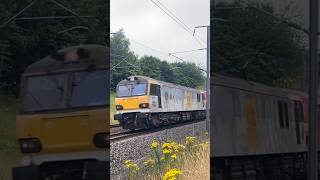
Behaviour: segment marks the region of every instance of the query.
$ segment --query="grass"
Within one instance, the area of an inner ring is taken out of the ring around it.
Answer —
[[[15,128],[15,123],[16,113],[18,109],[18,100],[15,98],[9,96],[1,95],[0,93],[0,179],[3,180],[8,180],[12,179],[11,174],[11,168],[18,165],[20,159],[20,155],[19,148],[17,142]]]
[[[203,139],[199,139],[195,137],[190,136],[185,138],[185,143],[180,144],[173,141],[166,141],[161,144],[155,140],[151,144],[150,146],[153,152],[154,153],[149,154],[150,158],[143,163],[144,164],[140,166],[129,159],[124,162],[127,174],[127,179],[132,180],[144,179],[147,180],[175,180],[175,179],[179,180],[210,179],[210,158],[209,139],[207,135]]]
[[[118,124],[119,124],[119,122],[115,120],[114,119],[114,115],[116,111],[115,108],[115,99],[116,93],[113,91],[111,91],[110,94],[110,123],[111,125]]]

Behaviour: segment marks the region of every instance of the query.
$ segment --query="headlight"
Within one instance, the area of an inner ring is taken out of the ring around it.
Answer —
[[[40,152],[42,148],[42,146],[39,139],[35,138],[31,138],[29,139],[21,139],[19,140],[20,148],[22,153],[33,153]]]
[[[122,110],[123,108],[123,106],[121,105],[116,105],[116,110]]]
[[[107,148],[109,143],[108,144],[109,138],[109,137],[107,133],[98,133],[94,135],[93,141],[94,145],[99,148]]]
[[[148,108],[149,107],[149,103],[143,103],[138,106],[141,108]]]

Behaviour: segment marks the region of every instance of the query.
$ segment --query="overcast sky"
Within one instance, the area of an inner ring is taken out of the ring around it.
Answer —
[[[151,55],[170,62],[180,61],[175,58],[167,55],[169,53],[202,48],[206,48],[206,29],[197,29],[196,34],[202,39],[201,44],[195,40],[191,32],[191,34],[186,31],[157,7],[151,0],[111,0],[110,5],[111,27],[110,31],[115,32],[122,28],[129,39],[132,39],[130,49],[140,56],[147,55]],[[205,25],[209,25],[210,19],[210,0],[158,0],[180,19],[189,27],[193,30],[194,26]],[[174,54],[189,62],[194,62],[201,65],[202,69],[206,67],[206,50],[179,54]],[[138,42],[155,49],[152,50],[137,43]]]

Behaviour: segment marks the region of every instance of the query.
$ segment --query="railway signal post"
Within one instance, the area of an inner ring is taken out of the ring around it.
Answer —
[[[209,135],[210,133],[210,25],[206,25],[208,26],[196,26],[194,29],[193,36],[194,34],[196,29],[199,28],[206,28],[207,30],[207,64],[206,76],[207,74],[206,83],[206,131]]]
[[[310,30],[309,43],[310,61],[309,66],[310,64],[309,79],[309,129],[308,160],[308,180],[318,180],[318,165],[317,142],[317,126],[318,128],[317,119],[317,110],[318,88],[318,10],[319,6],[318,5],[318,0],[311,0],[309,5],[310,9]]]

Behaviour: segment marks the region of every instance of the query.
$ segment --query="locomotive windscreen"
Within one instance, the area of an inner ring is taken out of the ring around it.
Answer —
[[[145,83],[129,83],[127,84],[122,84],[118,85],[117,90],[117,97],[122,97],[139,96],[146,95],[147,93],[147,84]]]
[[[88,72],[86,71],[80,72],[76,72],[65,74],[54,74],[38,76],[31,76],[26,78],[26,82],[23,91],[24,94],[22,111],[26,112],[31,111],[39,111],[61,109],[76,107],[98,106],[103,105],[109,105],[108,88],[109,82],[107,78],[107,70],[96,70]]]
[[[26,84],[26,88],[24,92],[23,111],[33,111],[51,109],[59,109],[63,108],[63,92],[65,91],[65,87],[64,85],[67,78],[67,74],[61,74],[57,75],[35,76],[34,76],[27,78]]]
[[[109,101],[108,93],[107,92],[108,82],[106,77],[108,72],[105,71],[107,70],[99,70],[101,71],[87,72],[78,72],[73,74],[72,83],[71,96],[70,107],[74,107],[93,106],[104,105]]]

